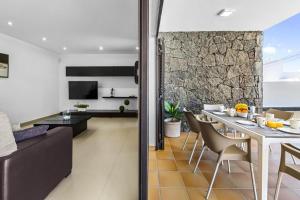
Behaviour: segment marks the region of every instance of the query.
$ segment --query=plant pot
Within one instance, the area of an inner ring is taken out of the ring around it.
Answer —
[[[165,131],[165,135],[168,137],[172,137],[172,138],[176,137],[180,137],[181,127],[181,123],[180,119],[179,121],[172,121],[172,119],[170,118],[168,118],[164,120]]]
[[[78,108],[76,109],[80,112],[84,112],[88,109],[86,108]]]

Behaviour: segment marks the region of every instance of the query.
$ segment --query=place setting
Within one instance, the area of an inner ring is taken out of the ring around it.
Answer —
[[[271,113],[256,113],[256,107],[254,106],[248,106],[247,104],[241,103],[237,103],[234,108],[227,108],[226,109],[224,105],[219,105],[215,111],[212,111],[212,114],[219,116],[229,116],[230,118],[234,118],[234,122],[240,125],[246,126],[250,128],[257,127],[264,129],[269,129],[275,131],[277,130],[286,133],[292,134],[296,134],[300,135],[300,119],[294,118],[288,120],[284,120],[279,118],[275,118],[275,115]]]

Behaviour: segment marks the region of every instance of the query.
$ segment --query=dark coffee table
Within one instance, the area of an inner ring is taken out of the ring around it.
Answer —
[[[49,125],[49,129],[53,129],[54,128],[63,126],[67,127],[71,127],[73,130],[73,137],[77,136],[79,134],[87,129],[87,120],[88,120],[92,117],[88,115],[84,115],[86,116],[71,116],[71,119],[69,120],[63,120],[63,118],[62,116],[58,116],[47,118],[34,124],[34,126],[45,125]]]

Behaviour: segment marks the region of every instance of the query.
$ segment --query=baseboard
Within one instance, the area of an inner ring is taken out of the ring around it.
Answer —
[[[33,124],[39,121],[43,120],[47,118],[52,117],[59,115],[60,115],[60,113],[57,113],[50,115],[35,119],[25,122],[21,123],[20,125],[21,127],[25,127]]]

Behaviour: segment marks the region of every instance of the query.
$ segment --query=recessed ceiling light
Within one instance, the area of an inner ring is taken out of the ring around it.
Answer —
[[[43,36],[42,41],[47,41],[47,39],[48,38],[44,37]]]
[[[140,49],[137,45],[136,48],[136,50],[139,50]]]
[[[99,46],[99,50],[103,50],[104,49],[103,46]]]
[[[63,49],[65,52],[67,49],[67,47],[64,46]]]
[[[12,21],[8,21],[7,25],[8,23],[8,26],[13,26],[13,22]]]
[[[233,9],[222,9],[219,13],[218,11],[218,15],[222,17],[227,17],[231,15],[232,14],[234,14],[232,13],[236,11]]]

